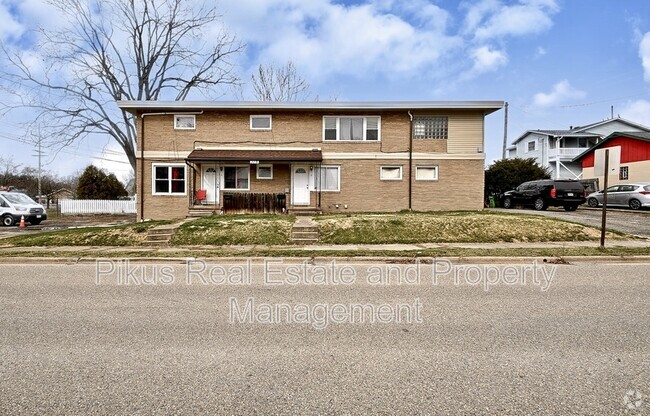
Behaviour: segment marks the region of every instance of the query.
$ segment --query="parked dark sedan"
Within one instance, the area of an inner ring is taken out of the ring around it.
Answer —
[[[585,187],[579,181],[571,180],[552,180],[540,180],[525,182],[520,185],[514,190],[508,191],[504,193],[503,202],[503,208],[511,208],[515,205],[525,205],[534,207],[537,210],[544,210],[551,206],[561,206],[567,211],[575,211],[579,205],[586,201],[586,194]]]

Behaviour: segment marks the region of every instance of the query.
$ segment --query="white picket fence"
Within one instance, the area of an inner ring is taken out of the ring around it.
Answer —
[[[63,199],[59,201],[61,214],[132,214],[136,213],[136,201],[132,200],[81,200]]]

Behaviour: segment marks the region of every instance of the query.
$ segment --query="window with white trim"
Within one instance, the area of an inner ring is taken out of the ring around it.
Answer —
[[[259,179],[273,179],[273,165],[271,164],[258,164],[257,167],[256,174],[256,178]]]
[[[415,116],[413,120],[413,137],[416,139],[448,139],[448,117],[444,116]]]
[[[425,181],[433,181],[438,180],[438,166],[416,166],[416,170],[415,179]]]
[[[380,141],[380,116],[325,116],[323,119],[323,141]]]
[[[323,165],[318,168],[318,175],[315,176],[318,182],[317,189],[320,189],[322,191],[340,191],[340,166],[327,166]]]
[[[629,167],[627,166],[622,166],[620,167],[619,176],[619,180],[628,180],[629,178]]]
[[[380,166],[380,180],[402,180],[402,166]]]
[[[272,115],[250,115],[250,130],[272,130]]]
[[[527,150],[528,152],[535,151],[536,149],[536,141],[530,141],[528,142],[527,143]]]
[[[224,177],[223,182],[224,190],[249,190],[250,176],[250,170],[249,166],[223,166],[223,173]]]
[[[153,173],[152,178],[153,195],[181,195],[186,194],[186,169],[184,164],[153,164],[152,169]]]
[[[187,130],[194,130],[196,126],[196,115],[174,115],[174,129]]]

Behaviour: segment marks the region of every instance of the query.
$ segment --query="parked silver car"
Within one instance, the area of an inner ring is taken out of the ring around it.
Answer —
[[[643,207],[650,207],[650,183],[638,183],[634,184],[624,184],[612,186],[608,188],[608,206],[622,206],[637,210]],[[598,191],[588,195],[587,199],[587,203],[590,207],[595,208],[603,205],[603,191]]]

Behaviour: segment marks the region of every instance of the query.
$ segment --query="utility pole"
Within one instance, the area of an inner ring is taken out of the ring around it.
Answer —
[[[600,247],[603,248],[605,247],[606,223],[607,208],[608,198],[608,193],[607,189],[608,187],[609,165],[609,149],[605,149],[604,174],[604,183],[603,200],[603,204],[601,216],[601,228]]]
[[[505,110],[504,123],[504,135],[503,144],[502,155],[502,159],[506,159],[507,136],[508,124],[508,102],[505,102],[505,107],[504,105]]]
[[[36,140],[37,144],[37,150],[34,156],[38,157],[38,203],[42,203],[41,198],[42,200],[42,158],[43,154],[42,149],[42,138],[39,133],[39,135]]]

